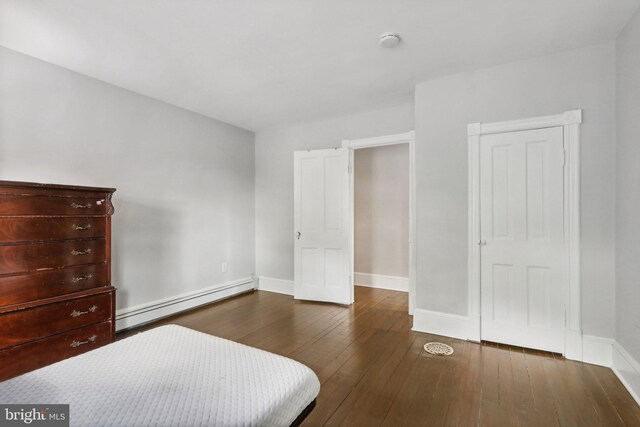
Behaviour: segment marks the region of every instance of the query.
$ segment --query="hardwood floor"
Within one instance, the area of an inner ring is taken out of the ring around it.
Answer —
[[[118,335],[119,339],[145,329],[169,323],[178,324],[283,355],[304,363],[315,371],[322,384],[316,407],[302,425],[308,426],[332,425],[363,426],[426,425],[501,426],[640,426],[640,409],[612,371],[606,368],[566,360],[553,354],[494,344],[478,344],[411,331],[412,318],[407,313],[406,293],[356,287],[356,304],[350,307],[295,301],[288,296],[260,291],[242,295]],[[441,341],[455,348],[453,356],[433,356],[423,351],[422,346],[429,341]]]

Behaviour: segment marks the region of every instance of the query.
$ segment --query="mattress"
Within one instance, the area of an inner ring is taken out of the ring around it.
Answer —
[[[70,404],[70,421],[73,426],[289,426],[317,396],[320,386],[317,376],[306,366],[285,357],[175,325],[168,325],[154,329],[0,383],[0,403],[41,404]]]

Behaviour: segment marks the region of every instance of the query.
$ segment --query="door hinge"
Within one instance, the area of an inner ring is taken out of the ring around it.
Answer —
[[[352,168],[350,164],[348,167],[348,173],[351,174],[352,172]]]
[[[566,164],[566,162],[567,152],[565,148],[563,148],[563,163],[562,163],[564,167]]]

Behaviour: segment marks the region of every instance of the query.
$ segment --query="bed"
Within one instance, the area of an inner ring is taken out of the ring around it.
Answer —
[[[288,358],[179,326],[167,325],[150,330],[89,352],[0,383],[0,404],[15,403],[70,404],[71,426],[287,426],[299,424],[313,407],[320,388],[318,378],[309,368]]]

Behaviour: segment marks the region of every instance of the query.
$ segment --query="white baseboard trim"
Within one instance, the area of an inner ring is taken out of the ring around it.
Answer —
[[[355,271],[354,276],[355,285],[360,286],[383,289],[407,292],[409,291],[409,278],[405,277],[391,276],[356,272]]]
[[[294,292],[294,282],[291,280],[279,279],[261,276],[260,276],[258,280],[258,284],[257,289],[259,290],[278,293],[293,296]]]
[[[565,330],[565,344],[564,355],[566,359],[578,361],[583,361],[584,359],[583,352],[584,354],[583,333],[579,330],[567,328]]]
[[[415,331],[444,336],[466,340],[471,336],[470,329],[472,323],[467,316],[458,315],[416,308],[414,312],[413,326],[411,330]]]
[[[582,362],[608,367],[612,367],[612,348],[614,343],[613,339],[587,335],[582,335]]]
[[[618,377],[622,383],[634,399],[639,406],[640,404],[640,363],[623,348],[618,342],[614,342],[612,348],[612,370]]]
[[[116,311],[116,332],[137,326],[166,317],[171,315],[238,294],[255,289],[255,280],[251,277],[245,278],[206,288],[166,298],[135,306],[120,309]]]
[[[357,286],[361,286],[384,289],[408,292],[408,286],[409,282],[407,278],[391,276],[375,275],[364,273],[355,273],[355,282]],[[258,284],[257,289],[259,290],[278,293],[292,296],[294,293],[294,281],[261,276],[258,279]]]

